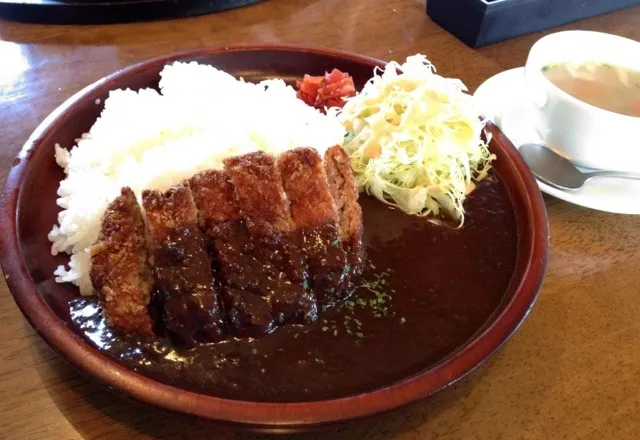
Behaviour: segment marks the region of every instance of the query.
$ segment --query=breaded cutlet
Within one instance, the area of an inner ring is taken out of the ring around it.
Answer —
[[[121,189],[121,195],[109,204],[103,216],[101,230],[98,240],[90,249],[91,263],[90,276],[93,286],[97,293],[105,316],[112,325],[121,331],[152,335],[153,322],[148,310],[153,284],[153,278],[149,257],[146,226],[140,206],[133,191],[127,187]]]
[[[275,157],[263,152],[256,152],[225,159],[224,165],[233,185],[235,198],[240,210],[244,217],[252,243],[254,256],[262,263],[270,263],[275,269],[272,276],[281,279],[279,290],[270,296],[273,313],[282,322],[307,322],[315,319],[317,315],[317,305],[315,295],[308,288],[308,280],[304,268],[299,246],[296,242],[294,226]]]
[[[349,275],[349,271],[345,270],[347,259],[338,230],[338,213],[330,191],[322,159],[314,148],[297,148],[283,153],[278,158],[278,164],[285,192],[290,204],[290,212],[297,231],[301,238],[301,250],[310,272],[312,287],[321,306],[330,305],[342,298],[343,278]]]
[[[247,224],[247,228],[252,236],[259,237],[271,237],[281,234],[287,234],[293,231],[293,223],[277,166],[275,156],[259,151],[252,153],[228,158],[224,160],[225,170],[229,175],[234,188],[235,197]]]
[[[294,226],[289,209],[289,203],[285,195],[275,157],[259,151],[239,156],[231,157],[224,160],[224,167],[229,176],[234,189],[234,196],[239,209],[242,214],[254,247],[254,254],[262,262],[271,262],[279,271],[284,272],[291,281],[302,281],[305,277],[301,259],[297,250],[297,246],[292,242],[294,230]]]
[[[199,173],[190,179],[189,185],[198,208],[200,225],[212,244],[217,262],[222,292],[222,296],[230,325],[234,334],[238,336],[251,336],[255,337],[268,333],[274,329],[275,323],[267,296],[270,292],[264,290],[265,266],[245,249],[251,244],[243,219],[235,200],[233,186],[227,173],[220,170],[209,170]]]
[[[364,256],[362,211],[358,201],[358,190],[351,166],[349,157],[342,147],[334,146],[327,150],[324,157],[324,165],[330,188],[338,214],[340,235],[349,256],[352,271],[357,275],[363,270],[365,255]]]
[[[235,200],[234,189],[226,172],[219,170],[209,170],[198,174],[191,179],[189,184],[199,212],[199,224],[213,245],[221,272],[225,279],[223,281],[228,284],[242,285],[249,290],[256,290],[260,284],[260,277],[264,264],[256,259],[251,253],[250,249],[252,244],[242,215]]]
[[[192,345],[199,341],[216,341],[222,338],[224,329],[225,317],[222,305],[219,300],[216,284],[213,279],[212,264],[205,237],[198,224],[198,213],[190,189],[184,185],[175,185],[164,193],[148,190],[144,191],[142,197],[151,239],[151,245],[154,257],[156,287],[164,301],[163,314],[167,331],[187,345]]]
[[[323,225],[327,223],[337,223],[338,215],[334,204],[321,158],[314,148],[297,148],[282,153],[278,157],[278,165],[284,190],[290,205],[290,213],[296,228],[310,228]]]
[[[199,213],[200,224],[205,231],[211,230],[226,222],[231,222],[242,221],[243,217],[236,203],[234,193],[234,189],[229,176],[225,171],[219,170],[207,170],[197,174],[190,179],[188,183],[196,203]]]

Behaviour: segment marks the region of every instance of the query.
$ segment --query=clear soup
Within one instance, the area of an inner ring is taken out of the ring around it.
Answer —
[[[547,79],[557,87],[577,99],[599,108],[624,115],[635,117],[640,117],[640,71],[599,62],[587,62],[575,63],[568,62],[548,65],[541,70]]]

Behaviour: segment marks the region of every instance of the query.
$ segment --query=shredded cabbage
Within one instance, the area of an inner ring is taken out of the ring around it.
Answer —
[[[423,216],[444,214],[464,224],[463,202],[477,182],[485,178],[495,157],[489,151],[487,143],[481,137],[484,126],[462,81],[437,76],[434,67],[424,55],[418,54],[407,58],[405,63],[390,62],[385,68],[376,70],[361,92],[348,100],[342,109],[328,109],[339,117],[347,131],[344,143],[345,150],[350,155],[359,188],[384,202],[397,207],[408,213]]]

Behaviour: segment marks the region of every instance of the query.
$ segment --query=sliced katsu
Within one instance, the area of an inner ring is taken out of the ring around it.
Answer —
[[[256,337],[270,332],[276,327],[269,299],[270,292],[278,286],[268,285],[270,278],[269,267],[265,267],[250,251],[251,245],[246,225],[234,197],[234,189],[227,173],[220,170],[210,170],[199,173],[190,180],[190,186],[199,211],[199,220],[201,228],[206,234],[212,245],[217,262],[218,273],[221,284],[224,303],[232,333],[238,336],[249,336]]]
[[[257,152],[229,158],[224,161],[225,169],[229,175],[233,186],[235,199],[244,218],[252,244],[252,251],[258,260],[271,267],[269,279],[279,287],[270,294],[272,309],[279,322],[309,322],[315,320],[317,315],[317,304],[315,296],[310,288],[297,241],[294,226],[289,209],[289,203],[284,192],[280,175],[275,157],[263,152]]]
[[[314,148],[297,148],[283,153],[277,158],[262,151],[225,159],[224,170],[204,171],[165,192],[151,190],[143,191],[141,208],[132,190],[125,188],[106,210],[99,239],[91,249],[91,279],[107,318],[118,330],[149,335],[165,331],[175,341],[190,347],[199,342],[217,342],[228,336],[259,337],[271,332],[279,325],[311,322],[317,318],[318,307],[325,309],[353,293],[354,277],[361,273],[364,261],[362,213],[357,201],[358,193],[348,157],[341,147],[333,147],[326,152],[323,160]],[[151,303],[161,313],[150,313]]]
[[[163,303],[163,316],[167,332],[186,345],[193,345],[197,342],[217,341],[223,337],[225,314],[218,297],[217,287],[212,272],[212,263],[205,237],[198,225],[198,213],[190,190],[184,185],[176,185],[164,193],[157,191],[144,191],[142,197],[148,225],[154,259],[156,287]]]
[[[146,226],[140,206],[132,190],[127,187],[123,187],[120,194],[107,208],[102,220],[101,232],[97,242],[90,248],[91,262],[90,277],[94,288],[99,296],[105,316],[113,326],[121,331],[152,335],[153,322],[148,311],[153,285],[153,278],[149,257]]]
[[[338,213],[340,236],[347,254],[352,276],[360,275],[364,267],[365,255],[363,241],[363,230],[362,211],[358,201],[358,190],[350,163],[349,157],[342,147],[334,146],[327,150],[324,156],[324,165],[331,193]]]
[[[349,276],[346,253],[343,248],[338,226],[338,212],[331,193],[321,157],[314,148],[297,148],[281,154],[278,158],[278,164],[285,192],[290,205],[291,216],[300,238],[301,252],[308,267],[312,288],[316,295],[320,306],[332,305],[343,297],[346,276]]]

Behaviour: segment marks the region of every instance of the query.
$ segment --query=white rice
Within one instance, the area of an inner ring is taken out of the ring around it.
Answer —
[[[118,196],[123,186],[129,186],[139,197],[143,189],[165,189],[202,170],[221,167],[224,158],[257,150],[278,153],[299,146],[315,147],[322,155],[328,147],[342,143],[344,128],[335,117],[325,115],[298,100],[293,89],[280,80],[271,80],[257,84],[247,83],[213,67],[194,63],[167,65],[161,73],[160,93],[152,89],[111,91],[100,118],[70,151],[55,145],[56,161],[66,172],[66,178],[59,184],[57,204],[63,209],[58,216],[58,223],[49,234],[53,256],[62,251],[72,255],[69,266],[59,266],[55,272],[57,283],[70,282],[79,286],[82,295],[91,295],[93,291],[89,277],[90,261],[88,249],[97,239],[103,213],[110,202]]]

